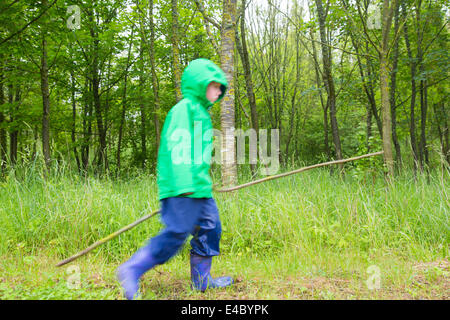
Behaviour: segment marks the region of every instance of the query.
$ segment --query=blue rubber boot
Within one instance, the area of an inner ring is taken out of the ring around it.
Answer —
[[[191,253],[190,261],[191,269],[191,275],[192,287],[194,290],[198,290],[202,292],[209,288],[220,288],[229,286],[233,284],[234,282],[232,278],[227,276],[226,277],[212,278],[210,274],[211,265],[212,261],[212,257],[206,257],[198,255]]]
[[[154,259],[151,255],[149,245],[148,245],[138,250],[128,261],[127,261],[121,265],[117,268],[117,275],[118,279],[122,286],[124,290],[125,296],[128,300],[132,300],[139,297],[139,280],[142,275],[147,271],[154,267],[156,263]]]

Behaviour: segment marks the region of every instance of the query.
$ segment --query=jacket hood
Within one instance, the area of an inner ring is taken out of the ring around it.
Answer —
[[[206,97],[206,91],[208,86],[212,81],[220,83],[222,86],[222,93],[216,102],[219,102],[224,96],[228,85],[225,74],[219,67],[210,60],[201,58],[191,61],[182,74],[181,83],[181,89],[183,97],[191,97],[197,99],[205,108],[209,109],[213,104]]]

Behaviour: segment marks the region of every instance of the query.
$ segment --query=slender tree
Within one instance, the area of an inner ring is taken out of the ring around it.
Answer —
[[[41,66],[40,70],[41,84],[41,90],[43,107],[42,126],[42,144],[44,160],[47,167],[49,169],[51,160],[50,151],[50,101],[49,84],[48,80],[49,78],[47,58],[47,32],[45,24],[45,19],[41,28],[41,45]],[[48,0],[42,0],[42,8],[45,9],[48,5]]]
[[[234,76],[234,57],[235,35],[235,28],[237,8],[237,4],[236,0],[223,0],[223,6],[221,40],[221,66],[226,75],[228,83],[228,89],[224,97],[221,102],[221,121],[222,135],[222,182],[224,186],[234,185],[237,181],[237,173],[234,130],[235,124],[235,99]]]
[[[178,0],[172,0],[172,56],[173,54],[172,61],[173,79],[175,91],[175,97],[177,102],[181,100],[182,96],[181,91],[181,68],[180,63],[179,40],[179,32],[178,21],[179,17],[178,12],[178,8],[177,4]]]
[[[3,126],[6,122],[5,116],[2,110],[0,110],[0,169],[2,173],[5,170],[7,161],[7,150],[6,131]],[[3,56],[4,55],[0,54],[0,107],[5,103],[4,86],[4,67]]]
[[[159,112],[160,108],[159,90],[158,85],[158,80],[156,71],[155,52],[155,33],[153,13],[153,0],[149,0],[149,15],[150,35],[149,48],[150,62],[152,78],[152,86],[154,98],[154,117],[155,133],[156,147],[156,151],[159,149],[160,133]]]
[[[389,176],[393,177],[394,171],[394,164],[392,148],[392,130],[391,107],[389,99],[389,59],[388,59],[390,47],[389,46],[389,37],[392,21],[396,6],[397,0],[389,1],[391,0],[383,0],[382,19],[382,35],[381,44],[379,52],[380,64],[380,81],[381,101],[381,105],[383,121],[383,147],[385,164],[386,164]]]
[[[390,88],[391,86],[390,95],[391,114],[392,120],[392,140],[396,151],[395,156],[396,161],[395,162],[397,167],[400,168],[401,164],[401,152],[400,145],[398,140],[397,131],[397,118],[396,107],[397,109],[396,100],[397,76],[398,68],[399,46],[399,37],[397,37],[399,30],[399,8],[400,6],[399,1],[397,1],[394,14],[394,33],[396,36],[393,49],[391,78],[390,81]]]
[[[326,15],[321,0],[315,0],[318,15],[320,36],[322,52],[323,70],[323,78],[327,93],[327,103],[330,113],[330,118],[333,141],[335,147],[336,157],[338,160],[342,159],[341,143],[340,138],[338,124],[336,114],[336,99],[335,86],[332,71],[332,64],[331,53],[325,25],[326,21]]]

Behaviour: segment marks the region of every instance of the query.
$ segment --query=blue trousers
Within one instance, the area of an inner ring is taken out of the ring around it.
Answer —
[[[175,255],[182,247],[189,235],[193,235],[191,242],[191,253],[207,257],[219,255],[220,252],[219,245],[222,229],[218,210],[215,202],[213,198],[199,198],[177,197],[172,197],[161,200],[161,217],[165,227],[160,233],[149,241],[149,245],[150,253],[156,264],[163,264]]]

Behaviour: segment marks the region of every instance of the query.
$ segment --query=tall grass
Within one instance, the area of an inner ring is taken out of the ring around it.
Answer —
[[[347,174],[343,177],[331,175],[327,169],[316,169],[310,171],[254,186],[231,193],[214,195],[221,214],[223,229],[221,248],[223,255],[241,256],[282,257],[284,267],[298,269],[307,261],[317,261],[321,259],[336,259],[345,270],[346,259],[352,257],[369,260],[376,254],[391,254],[415,260],[423,260],[448,256],[450,235],[449,228],[449,171],[438,171],[431,173],[429,181],[423,176],[414,177],[411,172],[403,172],[388,186],[382,175]],[[84,177],[62,166],[44,178],[39,169],[31,165],[9,173],[0,184],[0,255],[16,252],[31,253],[46,247],[60,259],[71,255],[159,207],[155,176],[143,174],[121,179]],[[102,255],[108,260],[117,261],[130,254],[160,230],[162,226],[158,218],[153,218],[97,249],[93,254]],[[251,174],[244,172],[240,179],[247,182]],[[268,260],[266,268],[273,268]]]

